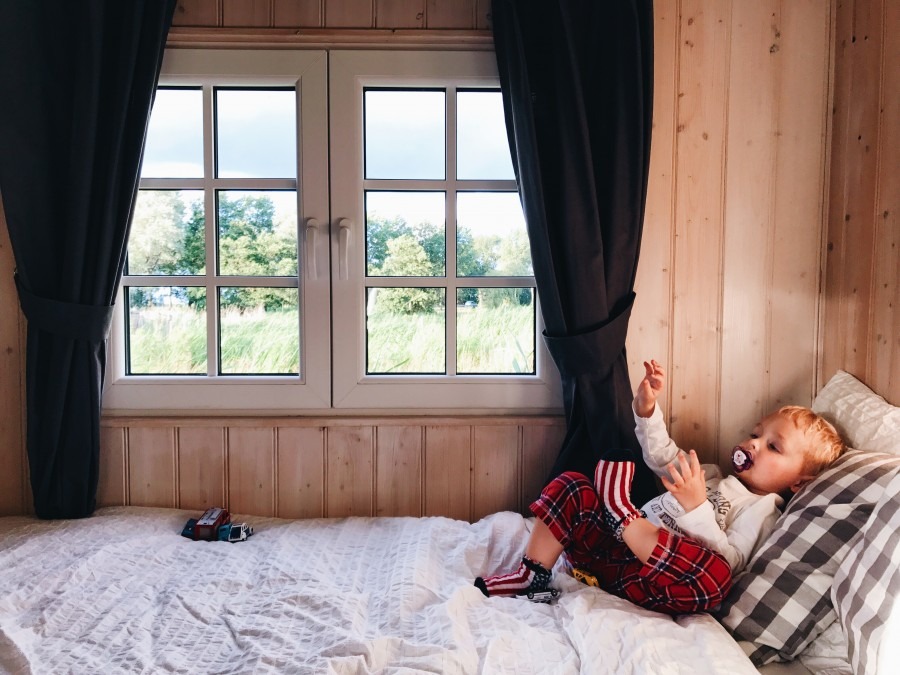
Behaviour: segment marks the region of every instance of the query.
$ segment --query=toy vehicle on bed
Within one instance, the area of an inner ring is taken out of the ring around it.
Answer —
[[[185,537],[193,540],[220,541],[238,542],[247,540],[253,533],[253,527],[245,523],[232,523],[230,513],[224,508],[215,507],[206,510],[199,519],[192,518],[187,521],[181,533]]]

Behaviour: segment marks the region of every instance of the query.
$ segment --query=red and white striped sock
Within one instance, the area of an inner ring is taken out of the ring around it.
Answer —
[[[551,579],[552,573],[539,563],[524,556],[516,572],[484,578],[478,577],[473,584],[480,589],[486,596],[511,596],[522,595],[529,591],[536,592],[546,590]]]
[[[631,486],[635,471],[635,465],[633,461],[600,460],[596,466],[594,483],[598,494],[602,500],[610,516],[618,536],[625,525],[644,514],[631,502],[630,495]]]

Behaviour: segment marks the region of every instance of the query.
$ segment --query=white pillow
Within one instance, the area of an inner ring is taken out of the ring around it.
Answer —
[[[856,449],[900,455],[900,408],[890,404],[849,373],[839,370],[818,394],[812,406],[812,410],[821,415],[835,426],[848,446]]]

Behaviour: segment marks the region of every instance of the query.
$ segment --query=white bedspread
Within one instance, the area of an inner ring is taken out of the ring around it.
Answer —
[[[193,542],[178,535],[186,519],[197,514],[177,510],[129,507],[101,509],[96,516],[85,520],[45,522],[23,517],[0,518],[0,672],[23,673],[344,673],[607,673],[659,675],[752,674],[757,672],[737,645],[713,619],[704,615],[675,620],[637,607],[558,573],[553,584],[564,591],[555,605],[532,604],[522,599],[486,598],[471,584],[475,576],[516,566],[531,522],[514,513],[499,513],[473,524],[441,518],[362,518],[296,521],[247,517],[257,533],[245,543]]]

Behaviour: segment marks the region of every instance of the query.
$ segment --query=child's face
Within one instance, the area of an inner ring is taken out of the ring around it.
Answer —
[[[810,442],[802,431],[796,427],[791,420],[774,412],[759,422],[753,430],[750,437],[735,447],[748,455],[752,463],[748,468],[735,474],[751,492],[758,494],[780,493],[790,490],[795,493],[812,477],[803,473],[806,454]]]

